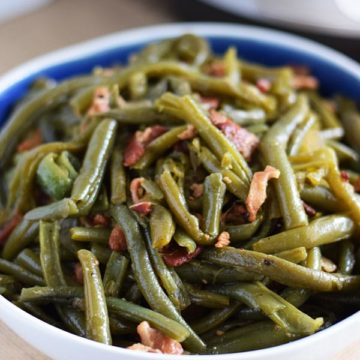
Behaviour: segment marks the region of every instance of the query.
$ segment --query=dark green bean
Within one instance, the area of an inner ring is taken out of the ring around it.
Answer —
[[[25,269],[30,271],[35,274],[39,276],[42,276],[42,269],[40,261],[39,255],[34,252],[30,249],[26,248],[19,253],[15,259],[15,263],[19,265]]]
[[[129,261],[126,257],[117,252],[113,251],[106,266],[103,281],[104,291],[106,296],[118,297],[123,285],[125,278],[128,269]]]
[[[127,195],[126,192],[126,175],[125,170],[123,164],[123,155],[121,149],[115,146],[111,157],[110,172],[111,192],[111,203],[114,205],[118,205],[126,202]]]
[[[111,230],[107,228],[99,227],[93,227],[89,228],[85,227],[73,227],[71,228],[70,229],[70,235],[72,240],[82,242],[94,242],[103,244],[107,244],[111,233]]]

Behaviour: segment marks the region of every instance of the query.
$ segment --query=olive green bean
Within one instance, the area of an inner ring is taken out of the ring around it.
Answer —
[[[117,252],[113,251],[106,266],[103,281],[104,291],[106,296],[118,297],[123,285],[127,272],[129,264],[129,260],[124,256]]]
[[[30,271],[35,274],[39,276],[42,276],[42,269],[39,255],[34,252],[30,249],[26,248],[19,253],[15,259],[14,262],[19,265],[25,269]]]
[[[107,244],[111,233],[111,230],[107,228],[99,227],[89,227],[91,228],[83,227],[73,227],[71,228],[70,229],[70,235],[72,240],[82,242],[94,242],[103,244]]]

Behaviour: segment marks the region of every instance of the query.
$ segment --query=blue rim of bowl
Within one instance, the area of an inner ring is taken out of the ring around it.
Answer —
[[[135,52],[149,42],[177,36],[184,33],[195,33],[208,39],[216,52],[222,53],[228,46],[235,45],[238,49],[239,56],[247,60],[274,66],[288,64],[309,64],[315,76],[319,77],[324,94],[331,95],[338,92],[351,97],[360,102],[360,66],[357,62],[334,50],[310,40],[283,32],[260,27],[217,23],[179,23],[174,24],[154,26],[119,32],[75,45],[36,58],[14,69],[0,78],[0,128],[3,124],[13,105],[25,92],[27,88],[34,79],[40,76],[50,76],[58,80],[88,72],[96,65],[108,66],[118,63],[125,63],[129,54]],[[238,353],[215,355],[208,355],[215,360],[225,356],[227,360],[234,359],[261,359],[267,356],[300,350],[303,346],[320,343],[321,339],[341,332],[345,327],[355,323],[360,324],[360,311],[325,330],[304,338],[285,344],[269,348]],[[136,355],[131,351],[121,348],[107,346],[75,335],[52,326],[36,318],[22,310],[0,296],[0,304],[2,303],[20,316],[25,317],[39,325],[75,341],[84,342],[87,346],[98,347],[105,351],[116,351],[119,355]],[[197,355],[171,356],[175,359],[197,359]],[[141,355],[158,360],[158,355],[146,353]],[[207,355],[200,355],[202,359],[206,359]]]

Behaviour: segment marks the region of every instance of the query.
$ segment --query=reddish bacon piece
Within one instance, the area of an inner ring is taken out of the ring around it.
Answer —
[[[346,171],[340,171],[340,175],[341,179],[345,182],[349,182],[350,178],[349,173]]]
[[[103,226],[107,227],[110,223],[110,219],[107,217],[101,214],[96,214],[92,219],[92,224],[95,226],[100,225],[98,226]]]
[[[194,138],[196,136],[197,132],[194,126],[192,125],[188,125],[186,130],[185,130],[177,136],[181,140],[190,140]]]
[[[190,253],[187,252],[185,248],[179,247],[178,247],[174,250],[175,249],[166,250],[162,253],[162,256],[166,264],[169,266],[175,267],[180,266],[186,263],[191,261],[192,259],[196,257],[202,252],[202,248],[201,246],[197,246],[194,252]]]
[[[127,250],[127,245],[125,235],[120,226],[119,225],[115,225],[110,235],[108,245],[109,243],[110,250],[119,252]]]
[[[314,217],[316,214],[316,210],[312,207],[306,203],[304,202],[303,201],[303,206],[306,213],[309,217]]]
[[[256,86],[262,93],[266,93],[270,91],[272,85],[270,80],[269,80],[265,78],[261,78],[256,81]]]
[[[32,149],[36,147],[42,143],[42,135],[40,129],[37,129],[35,130],[29,134],[30,135],[17,146],[17,152],[24,152]]]
[[[78,284],[83,285],[83,273],[81,264],[79,262],[74,265],[74,276],[75,280]]]
[[[193,183],[190,187],[191,192],[192,190],[192,196],[195,198],[200,198],[203,194],[204,189],[204,185],[200,183]]]
[[[183,353],[183,349],[180,343],[177,341],[164,334],[158,330],[151,327],[147,321],[142,321],[137,327],[137,331],[139,335],[141,340],[141,344],[137,344],[133,345],[129,348],[133,350],[137,350],[149,352],[160,352],[166,354],[180,355]],[[137,345],[143,345],[141,346],[135,346]]]
[[[200,102],[204,105],[207,110],[213,109],[217,109],[218,108],[220,104],[220,100],[218,98],[214,97],[207,97],[201,96],[200,98]]]
[[[292,83],[293,88],[297,90],[302,89],[306,89],[310,90],[317,89],[319,85],[318,81],[315,77],[308,75],[300,75],[300,74],[294,76]]]
[[[151,212],[152,208],[152,203],[148,201],[142,201],[144,202],[139,202],[130,206],[130,209],[140,214],[141,215],[146,216]]]
[[[239,152],[243,155],[245,159],[249,161],[253,153],[256,149],[260,142],[259,138],[250,132],[245,129],[241,127],[229,118],[215,110],[210,110],[210,119],[214,125],[220,129],[223,133],[235,146]]]
[[[151,353],[163,353],[160,350],[151,348],[151,347],[143,345],[144,344],[138,343],[136,343],[128,347],[128,349],[136,351],[139,351]]]
[[[13,217],[0,228],[0,245],[6,244],[5,243],[6,241],[10,235],[17,225],[21,222],[22,218],[22,216],[20,213],[16,212]]]
[[[255,221],[257,213],[260,208],[265,201],[267,196],[266,191],[269,180],[274,178],[278,179],[280,175],[280,171],[272,166],[266,166],[264,171],[255,172],[251,181],[250,188],[246,201],[246,207],[249,213],[249,221],[251,222]]]
[[[130,186],[130,191],[133,203],[137,203],[141,201],[141,199],[144,195],[144,190],[142,187],[142,185],[145,179],[142,177],[138,177],[140,178],[135,178],[131,181]]]
[[[109,111],[110,107],[111,94],[109,89],[106,87],[99,87],[94,91],[92,102],[87,112],[87,115],[93,115],[106,112]]]
[[[155,139],[167,131],[165,127],[158,125],[154,125],[156,126],[146,128],[144,131],[136,131],[125,149],[124,154],[124,159],[123,164],[128,167],[133,165],[144,155],[146,146],[152,142]]]
[[[214,246],[217,248],[222,248],[229,245],[230,243],[230,234],[228,232],[224,231],[225,232],[221,232],[217,238],[217,240]]]

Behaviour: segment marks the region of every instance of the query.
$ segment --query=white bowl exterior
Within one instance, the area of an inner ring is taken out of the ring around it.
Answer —
[[[315,53],[317,57],[326,60],[351,73],[353,77],[360,81],[360,66],[356,62],[337,52],[314,42],[281,32],[256,27],[213,23],[183,23],[185,24],[164,25],[138,29],[117,33],[66,48],[35,59],[24,64],[0,78],[0,94],[8,88],[23,78],[44,68],[68,61],[86,57],[106,50],[139,42],[145,42],[167,37],[174,37],[187,32],[195,33],[204,36],[215,36],[251,39],[267,43],[280,44],[311,54]],[[28,314],[0,296],[0,319],[29,343],[54,359],[63,360],[116,360],[121,359],[142,360],[146,359],[157,360],[163,359],[165,355],[152,354],[132,351],[116,347],[111,347],[82,338],[49,325]],[[349,345],[360,340],[360,312],[359,312],[324,331],[291,343],[267,349],[241,353],[220,355],[210,355],[172,356],[171,359],[192,360],[281,360],[328,359]]]

